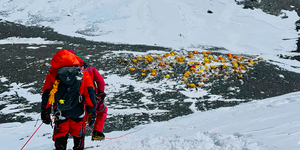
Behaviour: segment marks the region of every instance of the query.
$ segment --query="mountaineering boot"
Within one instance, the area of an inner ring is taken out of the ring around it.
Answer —
[[[97,140],[104,140],[105,138],[105,136],[102,132],[98,131],[93,131],[92,136],[92,141]]]
[[[73,150],[83,150],[84,148],[84,136],[80,136],[82,137],[73,137],[74,141],[74,145]]]
[[[66,150],[67,142],[68,138],[66,137],[59,137],[55,139],[55,150]]]

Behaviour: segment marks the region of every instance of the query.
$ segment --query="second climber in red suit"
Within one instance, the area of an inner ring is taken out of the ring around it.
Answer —
[[[107,119],[107,114],[108,108],[105,106],[104,99],[106,97],[106,93],[104,92],[105,88],[105,82],[103,77],[96,68],[91,66],[87,66],[83,57],[79,54],[76,55],[79,56],[79,60],[82,64],[82,71],[84,71],[88,72],[94,83],[96,94],[96,99],[97,103],[96,108],[96,119],[94,125],[92,136],[92,140],[103,140],[105,139],[105,135],[103,134],[103,130],[105,122],[106,117]],[[76,54],[73,50],[69,49],[68,50],[68,51],[74,54]],[[91,118],[93,117],[88,117]]]

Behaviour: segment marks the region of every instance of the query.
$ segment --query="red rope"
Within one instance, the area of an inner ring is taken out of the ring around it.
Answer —
[[[139,129],[125,134],[117,137],[111,138],[105,138],[108,139],[115,139],[120,138],[133,133],[141,130],[145,128],[146,127],[143,127]]]
[[[146,127],[143,127],[139,129],[125,134],[117,137],[111,138],[104,138],[107,139],[115,139],[120,138],[133,133],[141,130],[145,128]],[[92,131],[93,131],[87,124],[86,126]]]
[[[27,144],[34,135],[42,125],[43,123],[43,121],[40,125],[31,136],[24,145],[21,149],[22,150]]]
[[[111,138],[105,138],[108,139],[115,139],[120,138],[133,133],[141,130],[145,128],[146,127],[143,127],[139,129],[125,134],[117,137]],[[22,150],[23,150],[23,149],[31,139],[34,135],[39,129],[42,125],[43,123],[43,121],[40,125],[31,136],[23,146],[21,149]],[[92,131],[93,131],[87,124],[86,127],[87,127]]]
[[[86,123],[86,128],[87,126],[90,130],[90,131],[94,132],[93,131]]]

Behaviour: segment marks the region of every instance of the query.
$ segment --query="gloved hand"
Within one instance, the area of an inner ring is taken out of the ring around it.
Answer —
[[[96,99],[98,100],[102,100],[103,101],[106,96],[106,93],[105,92],[101,92],[96,94]]]
[[[96,98],[97,102],[95,110],[97,113],[104,111],[105,107],[104,98],[106,97],[106,93],[105,92],[101,92],[101,93],[96,94]]]
[[[90,127],[94,125],[96,118],[96,113],[94,112],[92,113],[88,113],[87,116],[87,122]]]
[[[44,123],[48,125],[51,123],[50,113],[49,113],[45,110],[41,112],[41,118],[43,122]]]

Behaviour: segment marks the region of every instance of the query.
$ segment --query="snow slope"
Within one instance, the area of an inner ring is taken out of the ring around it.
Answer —
[[[96,146],[94,149],[104,148],[107,149],[122,149],[126,150],[131,149],[157,149],[161,150],[170,149],[190,149],[229,150],[239,150],[243,149],[260,150],[285,150],[283,149],[295,150],[300,148],[299,142],[300,138],[300,134],[299,129],[300,125],[299,116],[300,110],[298,109],[300,106],[298,99],[300,92],[297,92],[277,97],[267,99],[260,101],[254,101],[231,108],[224,108],[202,112],[197,112],[191,115],[180,117],[164,122],[155,122],[150,124],[138,126],[128,131],[116,131],[106,134],[107,140],[99,142],[92,142],[89,135],[86,139],[86,147]],[[0,124],[1,141],[2,149],[20,149],[39,126],[41,122],[32,121],[24,123],[10,123]],[[55,149],[51,138],[51,127],[43,124],[24,149],[32,150]],[[69,150],[73,145],[71,138],[68,144]],[[36,114],[32,117],[39,117]]]
[[[232,0],[203,0],[200,2],[196,0],[191,0],[187,2],[182,0],[163,0],[159,1],[151,0],[117,0],[105,1],[83,0],[67,0],[62,2],[56,0],[46,1],[42,2],[38,0],[1,0],[0,5],[2,6],[0,16],[1,19],[17,22],[27,25],[40,25],[53,27],[58,32],[66,35],[77,36],[81,36],[91,40],[137,44],[158,45],[176,48],[201,48],[201,46],[212,46],[223,47],[233,52],[254,54],[280,52],[289,51],[295,48],[295,40],[281,40],[284,38],[297,38],[294,22],[299,18],[295,12],[284,12],[289,17],[286,19],[266,14],[260,10],[241,9],[243,6],[238,5]],[[206,13],[210,9],[213,13]]]

